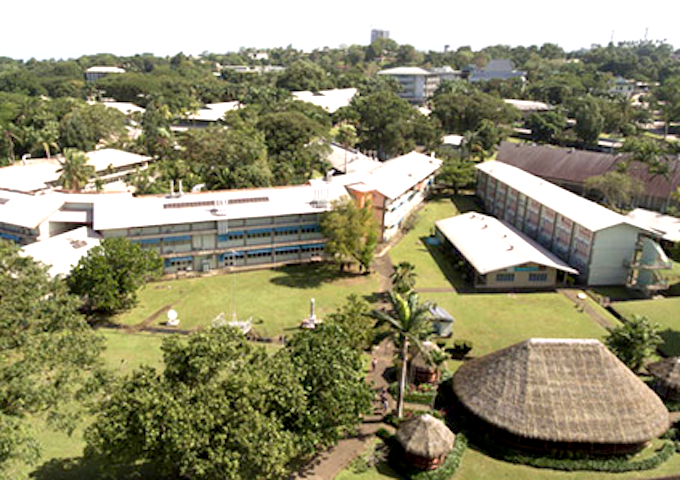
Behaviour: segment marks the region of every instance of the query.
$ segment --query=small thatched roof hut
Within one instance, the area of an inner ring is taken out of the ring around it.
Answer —
[[[409,461],[417,467],[425,469],[433,469],[439,467],[453,447],[455,436],[443,422],[428,414],[423,414],[405,421],[399,426],[396,435],[396,439],[403,448]]]
[[[430,360],[432,355],[442,354],[441,349],[434,343],[430,341],[424,341],[422,344],[422,350],[413,349],[413,356],[409,364],[411,381],[418,383],[429,383],[436,382],[439,378],[439,373],[436,366]]]
[[[596,340],[531,339],[466,363],[453,376],[453,389],[460,403],[482,423],[492,427],[496,436],[519,447],[544,450],[576,450],[594,453],[624,453],[637,451],[645,446],[648,441],[664,433],[669,427],[669,413],[657,395],[600,342]]]
[[[647,370],[656,378],[655,389],[660,396],[667,400],[680,401],[680,357],[672,357],[651,364],[647,366]]]

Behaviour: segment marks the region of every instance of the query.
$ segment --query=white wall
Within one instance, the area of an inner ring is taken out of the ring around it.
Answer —
[[[625,285],[628,273],[628,268],[624,266],[624,262],[631,259],[634,252],[639,230],[631,225],[621,224],[596,232],[591,252],[587,285]]]

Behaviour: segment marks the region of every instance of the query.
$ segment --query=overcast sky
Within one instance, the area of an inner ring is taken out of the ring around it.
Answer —
[[[371,27],[389,30],[392,38],[399,43],[410,43],[420,50],[443,50],[445,44],[453,49],[469,44],[476,50],[488,45],[503,44],[514,46],[554,42],[569,51],[596,44],[607,44],[613,36],[615,42],[644,39],[646,27],[649,40],[665,40],[680,49],[680,0],[660,0],[648,3],[629,0],[573,0],[569,2],[552,2],[548,0],[499,1],[453,0],[416,1],[354,0],[327,1],[319,0],[239,0],[167,1],[150,0],[0,0],[0,55],[19,59],[70,58],[104,52],[122,55],[150,52],[162,56],[179,53],[196,54],[206,51],[221,53],[245,47],[261,48],[291,45],[297,49],[311,50],[316,48],[369,43]]]

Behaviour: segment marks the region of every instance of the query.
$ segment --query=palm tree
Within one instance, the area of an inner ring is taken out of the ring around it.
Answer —
[[[416,280],[415,266],[409,262],[401,262],[396,266],[391,276],[393,286],[393,290],[401,295],[405,295],[412,291],[415,286]]]
[[[407,297],[402,297],[399,293],[389,292],[389,297],[392,308],[390,313],[377,310],[371,311],[371,316],[380,322],[389,325],[396,344],[400,346],[402,364],[399,381],[399,389],[397,403],[397,415],[400,419],[403,415],[403,408],[408,362],[408,354],[409,344],[412,343],[423,355],[427,355],[427,351],[422,347],[422,341],[430,332],[432,328],[432,316],[430,311],[435,305],[431,302],[419,303],[418,296],[415,292],[410,292]]]
[[[60,161],[62,173],[57,182],[57,184],[68,190],[81,190],[94,175],[95,171],[94,167],[88,164],[88,158],[84,153],[73,149],[66,149],[64,152],[64,160]]]

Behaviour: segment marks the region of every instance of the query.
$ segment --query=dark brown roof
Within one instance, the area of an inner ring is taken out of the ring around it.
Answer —
[[[671,357],[651,364],[647,366],[647,370],[654,376],[666,384],[669,388],[680,390],[680,357]]]
[[[438,458],[450,452],[453,446],[455,436],[451,431],[443,422],[428,414],[423,414],[403,422],[399,427],[396,433],[396,439],[402,446],[406,452],[425,458],[432,459]]]
[[[497,157],[498,161],[509,164],[535,175],[556,183],[565,182],[581,184],[588,178],[617,170],[617,164],[628,159],[626,154],[617,155],[551,146],[510,143],[502,141]],[[645,194],[665,198],[680,185],[680,161],[668,158],[671,165],[671,172],[668,180],[662,177],[649,174],[647,166],[639,162],[631,162],[627,172],[633,177],[642,181],[645,187]]]
[[[462,365],[453,377],[453,390],[466,408],[481,419],[514,435],[530,439],[555,442],[605,444],[634,444],[643,443],[664,433],[669,426],[669,413],[657,395],[601,343],[596,340],[531,339],[471,361]]]

